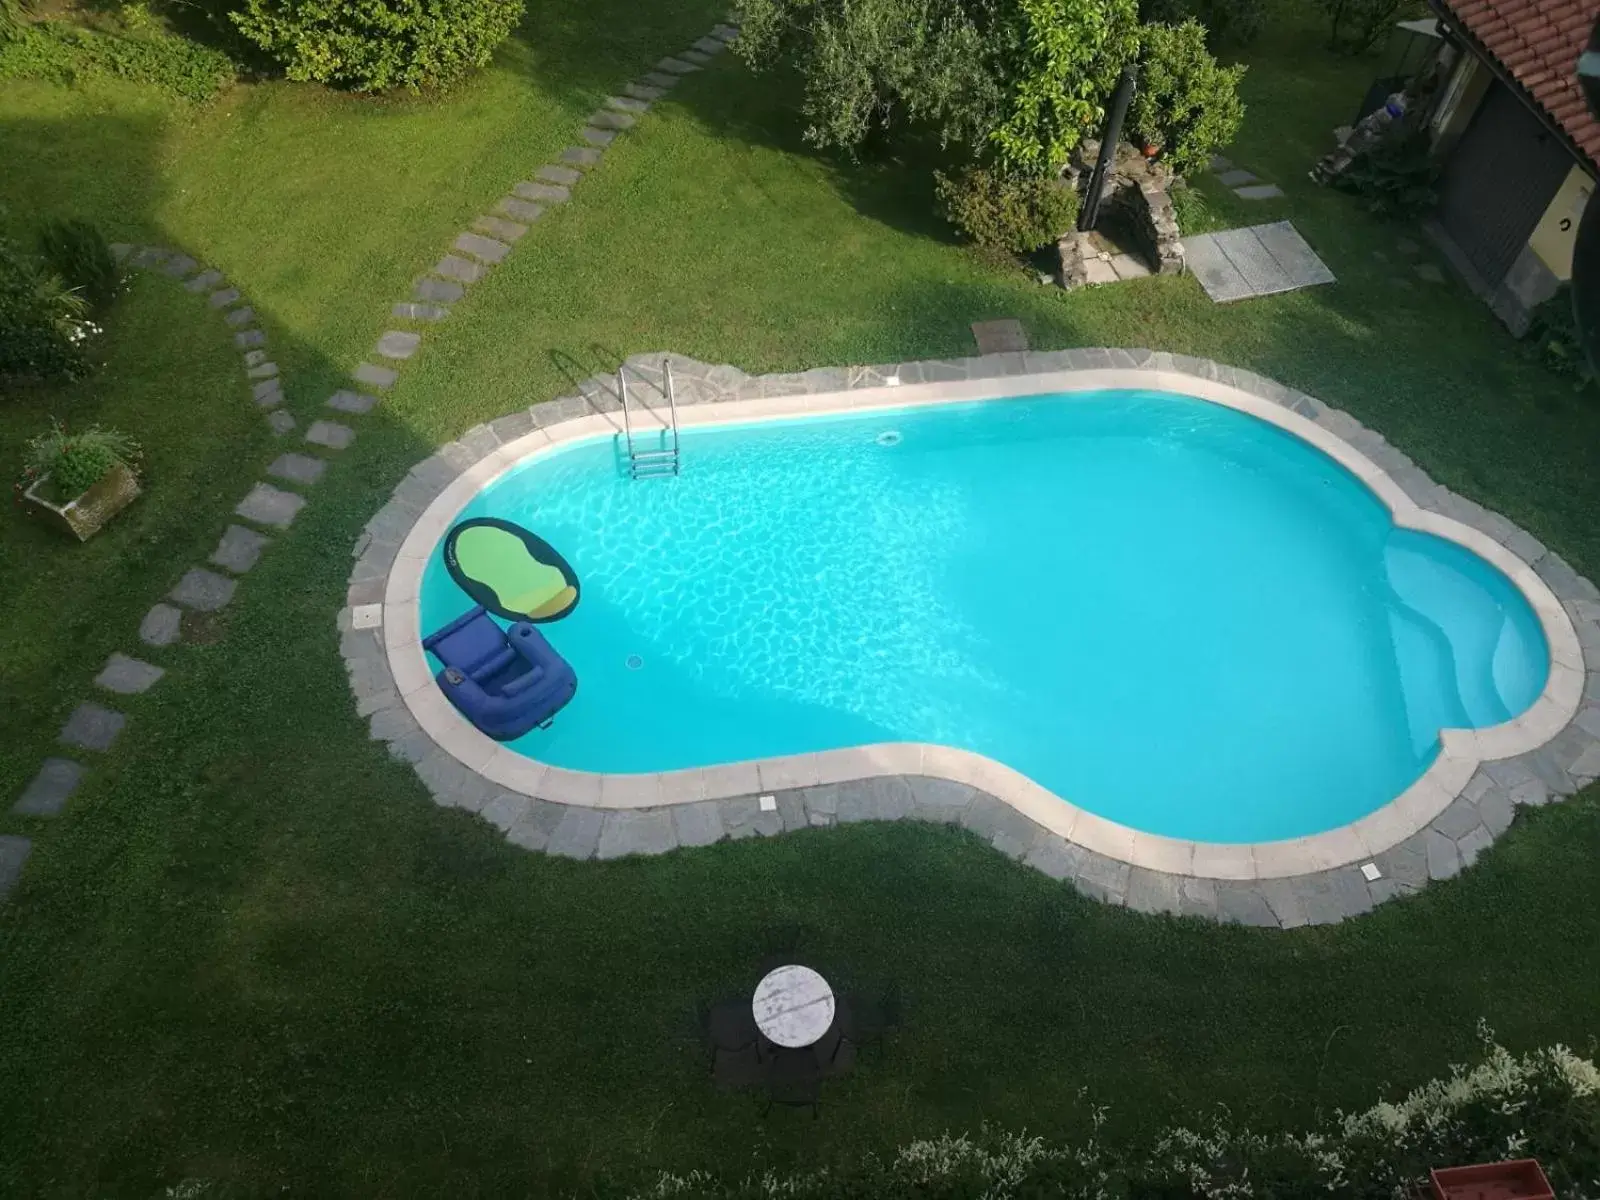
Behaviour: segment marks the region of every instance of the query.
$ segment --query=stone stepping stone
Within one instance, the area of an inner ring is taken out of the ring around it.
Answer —
[[[391,388],[398,378],[398,372],[390,368],[362,362],[352,373],[352,377],[355,381],[364,385],[384,390]]]
[[[14,835],[0,835],[0,900],[4,900],[15,885],[31,852],[31,839]]]
[[[265,334],[257,329],[252,329],[234,334],[234,341],[237,348],[242,349],[249,349],[264,346],[267,340]]]
[[[1274,184],[1265,184],[1234,188],[1234,194],[1242,199],[1251,200],[1263,200],[1283,197],[1284,193],[1281,188]]]
[[[168,599],[182,606],[198,612],[217,612],[231,602],[237,585],[236,581],[203,568],[191,568],[169,594]]]
[[[112,243],[108,246],[115,258],[119,261],[125,260],[135,249],[134,245],[123,243]]]
[[[1232,159],[1220,154],[1212,154],[1209,160],[1208,166],[1210,171],[1217,174],[1233,169],[1235,165]]]
[[[341,389],[333,394],[326,402],[326,406],[341,412],[358,415],[367,413],[380,402],[377,397],[347,389]]]
[[[444,319],[448,314],[448,308],[437,305],[407,302],[401,302],[392,306],[391,315],[404,319],[427,321],[436,321]]]
[[[450,304],[460,300],[465,295],[465,290],[460,284],[435,278],[422,278],[414,287],[413,296],[420,301]]]
[[[253,307],[245,306],[230,311],[223,317],[227,325],[237,328],[251,324],[256,319]]]
[[[181,610],[165,603],[158,603],[152,607],[141,622],[138,633],[141,641],[148,645],[159,647],[169,645],[178,640],[181,628]]]
[[[240,291],[233,286],[213,292],[209,297],[208,302],[211,308],[223,308],[238,302],[242,297]]]
[[[297,453],[282,454],[268,466],[267,471],[269,475],[302,485],[309,486],[315,484],[323,475],[327,467],[327,460]]]
[[[510,252],[511,246],[493,238],[474,232],[465,232],[457,236],[452,248],[492,264],[501,262]]]
[[[527,231],[528,226],[499,217],[484,215],[476,219],[473,224],[473,230],[491,236],[507,243],[516,243]]]
[[[711,61],[711,56],[702,51],[690,48],[679,53],[678,57],[696,66],[703,66]]]
[[[1220,172],[1218,177],[1220,182],[1225,186],[1232,188],[1258,182],[1258,177],[1250,171],[1236,168]]]
[[[727,43],[734,41],[739,35],[738,27],[723,22],[713,28],[711,35]]]
[[[1420,254],[1423,247],[1415,241],[1407,238],[1399,238],[1395,244],[1400,254],[1410,257]]]
[[[268,379],[276,377],[280,370],[275,362],[263,362],[247,368],[247,377],[251,379]]]
[[[631,82],[624,86],[623,90],[626,96],[648,103],[658,99],[666,94],[666,88]]]
[[[588,119],[588,125],[594,128],[616,130],[625,130],[633,127],[637,122],[637,118],[629,113],[606,109],[602,109],[592,114]]]
[[[185,283],[185,290],[191,293],[196,294],[212,289],[226,281],[223,273],[213,268],[209,268]]]
[[[724,40],[711,36],[705,36],[693,43],[695,50],[714,56],[726,49]]]
[[[668,57],[657,63],[655,69],[661,72],[673,75],[685,75],[701,69],[696,65],[685,61],[680,58]]]
[[[236,574],[244,574],[252,569],[271,540],[268,536],[257,531],[240,525],[229,524],[209,561]]]
[[[288,412],[280,409],[269,413],[267,419],[270,428],[275,435],[282,436],[290,432],[296,427],[294,419]]]
[[[582,172],[570,166],[547,165],[540,168],[535,174],[535,179],[541,182],[568,187],[577,183],[582,177]]]
[[[620,113],[631,114],[636,116],[649,111],[651,106],[649,102],[643,99],[626,96],[609,96],[605,102],[605,107]]]
[[[396,360],[407,360],[415,354],[420,345],[421,335],[414,332],[390,330],[382,334],[376,347],[376,353],[383,357]]]
[[[564,150],[561,156],[562,162],[584,169],[597,165],[602,159],[603,155],[602,151],[593,147],[570,147]]]
[[[603,148],[609,146],[615,139],[616,133],[612,131],[590,127],[581,130],[580,137],[591,145]]]
[[[436,275],[465,284],[475,283],[488,275],[488,268],[481,264],[457,255],[448,254],[432,269]]]
[[[234,510],[237,515],[254,523],[280,529],[287,529],[306,502],[300,495],[282,490],[265,483],[257,483]],[[306,439],[312,440],[309,431]]]
[[[1133,255],[1124,253],[1113,257],[1110,264],[1119,280],[1126,280],[1147,277],[1152,273],[1148,265]]]
[[[514,196],[508,196],[501,199],[496,206],[498,212],[526,223],[531,223],[539,219],[544,209],[539,205],[526,201]]]
[[[1295,287],[1317,286],[1336,282],[1335,276],[1288,220],[1253,227],[1257,238],[1276,262],[1284,269]]]
[[[355,432],[348,427],[334,422],[320,420],[313,423],[305,435],[305,440],[310,443],[323,446],[335,450],[341,450],[348,447],[355,439]]]
[[[265,408],[275,407],[283,402],[284,397],[281,391],[281,381],[277,378],[269,378],[253,385],[252,392],[254,400],[258,407]]]
[[[523,199],[554,204],[566,203],[570,198],[570,191],[567,187],[555,184],[534,182],[518,182],[512,189],[515,194]]]
[[[112,654],[100,673],[93,679],[96,685],[114,693],[123,694],[139,694],[146,691],[164,676],[165,669],[117,652]]]
[[[55,816],[61,812],[67,800],[81,782],[85,769],[80,763],[69,759],[52,757],[46,759],[38,773],[25,789],[11,810],[15,814],[27,816]],[[4,882],[0,879],[0,892],[4,887]]]
[[[681,80],[677,74],[670,74],[660,71],[651,71],[641,77],[642,81],[649,86],[660,88],[664,92],[671,89]]]
[[[172,253],[169,249],[158,247],[142,247],[134,256],[131,261],[132,266],[140,268],[154,268],[167,259]]]
[[[1445,278],[1441,270],[1432,263],[1421,263],[1414,267],[1416,275],[1424,281],[1433,284],[1441,284],[1445,282]]]
[[[162,273],[172,278],[181,279],[186,277],[199,268],[201,264],[190,256],[180,254],[170,259],[162,268]]]
[[[971,328],[980,354],[1027,351],[1029,347],[1027,335],[1020,321],[1015,319],[1002,319],[972,323]]]
[[[261,364],[267,361],[267,353],[262,350],[252,350],[245,353],[243,357],[246,368],[251,368]]]
[[[88,701],[75,709],[60,732],[58,740],[65,744],[94,751],[104,751],[110,749],[122,731],[126,723],[125,715]]]

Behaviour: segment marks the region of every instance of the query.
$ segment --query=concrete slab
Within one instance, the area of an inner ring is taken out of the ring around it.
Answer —
[[[1020,321],[1015,319],[1003,319],[972,323],[971,327],[980,354],[1026,351],[1029,347],[1027,335]]]
[[[1184,245],[1188,266],[1212,300],[1222,303],[1336,281],[1332,273],[1288,220],[1219,232],[1185,239]]]
[[[1254,294],[1240,272],[1222,251],[1216,234],[1206,234],[1184,239],[1185,255],[1188,269],[1197,279],[1213,302],[1224,303],[1246,298]]]

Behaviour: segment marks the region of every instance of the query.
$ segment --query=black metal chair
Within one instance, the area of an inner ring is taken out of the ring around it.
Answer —
[[[881,1058],[884,1051],[887,1034],[899,1028],[902,1008],[898,991],[892,988],[877,998],[865,998],[858,996],[841,997],[836,1012],[838,1038],[831,1051],[835,1059],[846,1044],[858,1052],[869,1046],[875,1046]]]
[[[711,1048],[710,1070],[715,1075],[724,1056],[753,1056],[756,1063],[762,1062],[761,1039],[749,1001],[725,1000],[710,1004],[701,1001],[698,1007],[698,1023]]]
[[[814,1048],[799,1049],[774,1048],[769,1054],[766,1064],[767,1103],[762,1112],[763,1117],[767,1116],[774,1105],[800,1108],[809,1107],[815,1120],[820,1114],[820,1088],[823,1071]]]

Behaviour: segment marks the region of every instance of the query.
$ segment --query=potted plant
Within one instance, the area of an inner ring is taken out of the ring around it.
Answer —
[[[1538,1162],[1532,1158],[1497,1163],[1434,1169],[1429,1171],[1433,1200],[1554,1200],[1550,1185]]]
[[[18,485],[24,506],[84,542],[141,493],[136,472],[141,450],[125,433],[93,427],[72,434],[56,421],[49,432],[30,440],[22,481]]]

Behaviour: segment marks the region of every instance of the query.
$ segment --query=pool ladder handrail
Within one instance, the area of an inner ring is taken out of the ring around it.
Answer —
[[[632,428],[629,395],[626,380],[626,367],[619,368],[618,375],[630,475],[633,480],[679,474],[681,461],[678,419],[675,398],[675,390],[669,359],[663,359],[662,367],[664,383],[663,389],[669,405],[670,424],[662,431],[670,435],[664,447],[653,450],[636,448]]]

